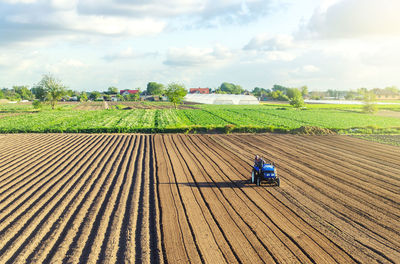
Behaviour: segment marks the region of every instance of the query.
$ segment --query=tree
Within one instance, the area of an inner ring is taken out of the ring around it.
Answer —
[[[280,91],[284,94],[286,94],[286,92],[288,88],[280,85],[274,84],[276,85],[273,85],[272,91]]]
[[[28,86],[13,86],[13,90],[20,96],[22,100],[32,100],[33,98],[33,96],[32,92],[28,89]]]
[[[45,74],[39,84],[45,90],[46,98],[50,103],[52,109],[55,109],[55,106],[58,100],[60,100],[65,93],[66,91],[66,86],[63,85],[59,80],[55,79],[52,75],[48,74],[46,76]]]
[[[164,90],[164,85],[159,83],[153,82],[149,82],[147,85],[147,94],[154,95],[161,95],[163,94],[165,89]]]
[[[39,109],[43,106],[42,105],[41,101],[37,100],[35,100],[32,102],[32,107],[33,105],[34,109]]]
[[[357,91],[358,94],[364,98],[364,94],[367,93],[368,93],[368,89],[366,88],[358,88]]]
[[[352,100],[357,99],[357,94],[358,96],[357,92],[353,91],[352,92],[351,90],[347,92],[345,96],[345,99],[348,100]]]
[[[276,100],[281,101],[289,101],[289,100],[288,96],[284,94],[281,90],[276,90],[278,91],[274,91],[271,93],[271,97]]]
[[[252,92],[253,95],[257,97],[267,96],[272,92],[268,89],[263,88],[255,87]]]
[[[308,87],[307,86],[303,86],[299,89],[301,89],[301,93],[303,97],[309,96],[308,95]]]
[[[86,92],[82,92],[78,98],[78,99],[80,102],[84,102],[88,100],[88,97]]]
[[[290,105],[291,105],[296,108],[300,108],[304,106],[304,101],[302,96],[300,95],[302,94],[296,94],[298,95],[294,95],[296,96],[290,99]]]
[[[215,94],[226,94],[228,93],[219,89],[216,89],[215,92]]]
[[[44,88],[45,87],[40,86],[36,86],[31,88],[31,91],[35,98],[40,101],[44,101],[46,98],[46,92]]]
[[[101,97],[101,96],[100,92],[96,91],[92,92],[89,94],[89,99],[93,101],[95,101],[97,99]]]
[[[398,88],[394,86],[392,86],[384,88],[384,90],[393,95],[395,95],[400,94],[400,92],[399,88]]]
[[[105,94],[104,93],[103,98],[105,101],[110,101],[111,100],[111,96],[109,94]]]
[[[364,91],[363,94],[363,104],[364,102],[363,111],[365,113],[374,113],[378,111],[377,107],[375,103],[376,99],[376,95],[372,92],[374,91]]]
[[[229,94],[240,94],[245,91],[244,90],[240,85],[236,85],[232,83],[231,83],[223,82],[219,88],[219,90],[220,90]]]
[[[135,88],[139,91],[137,93],[133,94],[134,101],[139,101],[140,99],[141,89],[139,88]]]
[[[114,94],[118,94],[119,89],[116,87],[115,87],[111,86],[113,87],[108,87],[107,93],[106,91],[105,93],[110,95]]]
[[[173,103],[176,109],[177,109],[177,105],[181,103],[186,95],[187,94],[187,90],[185,89],[184,85],[176,84],[177,83],[172,83],[170,84],[169,84],[165,93],[168,98],[169,101]]]
[[[69,96],[67,97],[72,97],[75,93],[76,92],[70,89],[69,89],[67,90],[66,90],[64,95]]]
[[[300,90],[296,88],[287,88],[286,93],[287,97],[290,99],[294,99],[296,97],[302,97],[302,94]]]

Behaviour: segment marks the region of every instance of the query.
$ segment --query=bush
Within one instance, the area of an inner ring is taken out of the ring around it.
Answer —
[[[32,105],[34,109],[41,109],[42,107],[42,103],[40,102],[42,101],[36,100],[32,102]]]
[[[364,107],[363,105],[362,111],[365,113],[374,113],[378,111],[377,107],[375,103],[376,102],[376,98],[375,94],[371,91],[366,91],[365,93],[364,91],[363,97]]]
[[[302,97],[300,96],[296,96],[290,100],[290,105],[291,105],[296,108],[300,108],[304,106],[304,101]]]
[[[376,104],[370,103],[365,103],[364,107],[363,105],[362,111],[365,113],[369,113],[372,114],[377,112],[378,108],[377,108]]]

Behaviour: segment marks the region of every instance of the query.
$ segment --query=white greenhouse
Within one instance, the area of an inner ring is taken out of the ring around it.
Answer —
[[[187,94],[184,99],[184,101],[189,102],[206,104],[227,105],[244,105],[259,104],[259,102],[257,98],[251,95],[243,95],[223,94]]]

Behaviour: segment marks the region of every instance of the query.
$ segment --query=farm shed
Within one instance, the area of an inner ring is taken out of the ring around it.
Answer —
[[[243,95],[221,94],[187,94],[184,99],[185,101],[190,102],[206,104],[232,105],[240,105],[259,104],[259,102],[256,97],[255,97],[251,95]]]
[[[192,93],[204,94],[208,94],[210,93],[210,89],[208,88],[190,88],[189,91],[189,93],[194,94]]]

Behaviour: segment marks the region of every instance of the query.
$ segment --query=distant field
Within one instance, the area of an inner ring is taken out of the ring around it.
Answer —
[[[41,110],[34,109],[30,103],[0,105],[0,133],[46,132],[84,132],[88,133],[101,132],[143,132],[147,133],[158,132],[277,132],[288,132],[303,126],[314,126],[344,133],[400,133],[400,118],[361,113],[361,106],[353,105],[308,105],[306,109],[300,110],[294,109],[288,105],[276,104],[267,104],[247,106],[197,105],[183,105],[178,109],[174,109],[171,104],[163,102],[110,102],[106,104],[102,102],[95,102],[91,103],[60,103],[57,110],[51,110],[47,105]],[[382,110],[400,111],[400,106],[382,106],[378,108]]]
[[[392,145],[396,146],[400,146],[400,135],[357,135],[354,137],[356,137],[370,141],[377,142],[384,144]]]

